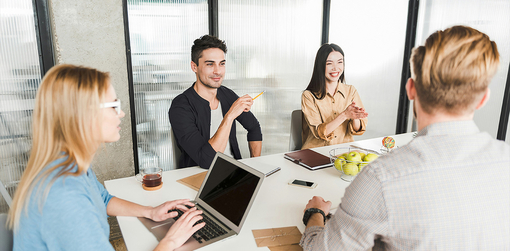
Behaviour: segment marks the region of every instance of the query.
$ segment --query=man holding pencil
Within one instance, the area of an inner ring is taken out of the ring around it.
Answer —
[[[196,75],[196,82],[189,88],[173,100],[169,112],[169,118],[177,144],[182,153],[178,167],[180,168],[198,165],[203,168],[208,169],[216,153],[221,152],[241,160],[241,156],[236,136],[236,119],[248,132],[247,136],[251,158],[261,156],[262,136],[260,124],[250,110],[255,98],[245,95],[240,97],[228,88],[222,85],[225,72],[225,54],[227,50],[225,43],[217,38],[209,35],[205,35],[195,40],[192,49],[191,58],[192,56],[191,68]]]

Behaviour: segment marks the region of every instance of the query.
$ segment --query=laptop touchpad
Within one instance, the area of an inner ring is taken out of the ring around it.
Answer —
[[[175,222],[174,218],[170,218],[164,221],[158,222],[153,221],[149,219],[142,217],[138,217],[138,218],[142,223],[150,232],[154,234],[158,241],[161,241],[165,236],[169,229]]]

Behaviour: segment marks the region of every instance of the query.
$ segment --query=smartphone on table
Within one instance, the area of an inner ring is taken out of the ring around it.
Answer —
[[[299,180],[300,179],[295,179],[291,181],[287,184],[292,185],[299,186],[308,188],[313,189],[316,187],[317,187],[317,183],[309,181]]]

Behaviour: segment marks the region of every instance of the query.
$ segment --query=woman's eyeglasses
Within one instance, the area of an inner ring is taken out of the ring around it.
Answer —
[[[120,99],[117,99],[113,102],[102,103],[100,106],[102,108],[109,108],[111,107],[115,109],[118,115],[120,115],[121,111],[121,103]]]

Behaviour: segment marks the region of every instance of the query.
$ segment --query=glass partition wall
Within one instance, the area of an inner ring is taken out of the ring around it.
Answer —
[[[10,195],[12,197],[27,163],[31,144],[31,118],[37,89],[41,79],[41,75],[37,39],[34,16],[34,11],[31,0],[20,0],[16,1],[0,0],[1,11],[0,20],[0,179]],[[0,199],[0,213],[7,212],[8,207],[4,199]]]
[[[395,0],[381,1],[377,0],[359,1],[336,0],[331,2],[329,42],[339,45],[345,53],[344,61],[345,65],[345,79],[347,84],[352,85],[357,89],[366,110],[369,114],[368,119],[367,131],[361,136],[355,136],[355,140],[386,136],[395,134],[403,58],[405,44],[408,8],[409,0]]]
[[[225,40],[228,48],[226,72],[223,84],[232,89],[239,95],[248,94],[254,96],[266,90],[254,103],[252,111],[259,120],[263,131],[263,155],[288,151],[291,112],[300,108],[301,95],[310,80],[315,54],[321,44],[323,9],[323,0],[286,1],[282,0],[214,0],[211,9],[207,0],[184,1],[148,0],[128,0],[128,19],[132,61],[137,140],[140,167],[157,164],[166,170],[175,168],[177,162],[174,158],[170,124],[168,120],[168,110],[174,97],[182,92],[194,82],[195,76],[190,67],[190,50],[194,39],[209,33],[209,11],[214,11],[216,19],[214,25],[220,39]],[[402,72],[408,12],[410,0],[395,0],[383,1],[371,0],[360,3],[346,0],[334,0],[330,6],[329,43],[335,43],[342,47],[345,53],[345,71],[347,84],[354,85],[358,91],[369,114],[368,127],[366,133],[355,140],[391,135],[395,133]],[[419,2],[419,16],[416,43],[420,45],[431,32],[457,24],[467,24],[489,34],[498,44],[502,57],[501,69],[491,85],[492,98],[488,105],[474,117],[480,128],[496,136],[510,52],[509,44],[510,36],[509,2],[505,0],[477,1],[450,1],[428,0]],[[245,130],[238,125],[238,138],[242,156],[249,157]],[[411,131],[413,123],[411,112],[408,126]]]
[[[292,1],[273,0],[241,1],[218,1],[218,22],[219,38],[226,41],[228,52],[226,56],[227,66],[224,85],[232,89],[240,96],[247,94],[254,96],[263,91],[267,91],[255,101],[252,111],[262,125],[264,138],[262,154],[288,151],[291,111],[300,108],[301,92],[305,89],[311,76],[315,53],[320,45],[322,14],[322,0]],[[175,168],[177,162],[174,158],[170,124],[168,118],[168,110],[173,98],[192,85],[195,80],[195,76],[190,67],[191,58],[190,53],[194,39],[208,33],[208,1],[158,1],[128,0],[128,16],[131,50],[139,163],[140,167],[158,165],[166,171]],[[238,139],[243,157],[250,157],[244,129],[239,125]]]
[[[320,46],[322,19],[322,0],[303,0],[299,1],[265,0],[242,1],[236,0],[218,0],[218,15],[219,37],[226,41],[229,50],[226,57],[227,66],[224,85],[232,89],[240,96],[248,94],[253,97],[264,91],[266,92],[255,100],[251,110],[260,122],[263,135],[262,155],[289,151],[290,119],[293,110],[301,109],[301,94],[310,81],[316,52]],[[250,156],[244,128],[238,125],[238,140],[243,158]]]
[[[432,0],[420,1],[416,41],[417,45],[423,45],[427,37],[435,31],[440,30],[456,25],[467,25],[487,34],[497,44],[500,55],[500,67],[489,87],[491,91],[491,95],[487,105],[475,113],[474,119],[480,130],[488,132],[492,137],[496,138],[503,101],[503,96],[507,79],[510,56],[510,1],[506,0],[492,0],[488,1],[468,0],[454,0],[450,1]],[[411,112],[408,119],[413,120]],[[509,136],[507,130],[507,143]]]
[[[139,168],[158,165],[165,170],[173,169],[177,162],[174,158],[174,150],[171,137],[171,128],[168,117],[168,112],[172,99],[192,85],[195,79],[195,75],[190,68],[191,56],[191,46],[196,38],[208,33],[208,6],[206,0],[186,1],[164,1],[128,0],[128,15],[130,38],[136,123],[131,126],[136,126],[138,149]]]

